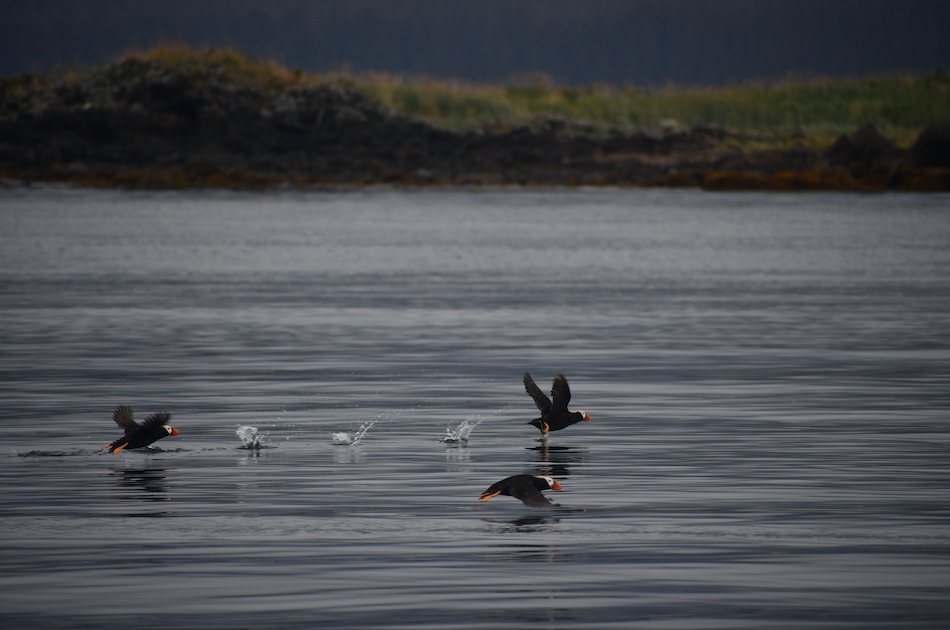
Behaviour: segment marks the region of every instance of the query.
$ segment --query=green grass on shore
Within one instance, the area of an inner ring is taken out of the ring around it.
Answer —
[[[924,75],[913,74],[846,78],[788,78],[780,81],[744,83],[725,87],[693,87],[670,85],[660,87],[576,86],[558,85],[545,76],[519,77],[501,84],[480,84],[458,81],[376,74],[340,73],[316,75],[288,69],[275,62],[255,60],[229,49],[195,50],[173,43],[127,56],[177,66],[213,66],[273,89],[325,83],[339,83],[361,89],[397,112],[417,117],[443,128],[459,131],[508,129],[556,118],[596,132],[629,131],[675,126],[683,129],[708,124],[756,136],[766,143],[791,138],[818,146],[829,144],[838,136],[871,122],[901,146],[909,146],[924,127],[950,121],[950,74],[940,71]]]
[[[479,85],[445,81],[425,80],[410,81],[387,76],[354,78],[354,83],[396,110],[425,119],[437,125],[455,130],[504,129],[555,117],[603,131],[629,132],[644,128],[714,126],[755,135],[803,137],[825,145],[841,134],[848,133],[869,122],[900,144],[909,146],[924,127],[950,120],[950,75],[935,74],[859,78],[788,80],[773,83],[757,82],[717,88],[693,88],[677,86],[644,89],[632,87],[591,86],[583,87],[558,86],[546,80],[518,81],[502,85]]]

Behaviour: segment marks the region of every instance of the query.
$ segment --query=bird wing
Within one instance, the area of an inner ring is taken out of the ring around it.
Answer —
[[[546,507],[555,505],[537,489],[530,482],[524,483],[513,484],[509,491],[512,497],[519,499],[525,504],[531,507]]]
[[[167,425],[171,419],[171,415],[166,412],[160,412],[148,416],[142,425],[143,428],[148,429]]]
[[[121,405],[116,408],[113,413],[113,421],[128,434],[138,429],[139,427],[138,423],[134,420],[132,407]]]
[[[571,393],[566,378],[562,375],[557,375],[553,381],[551,393],[553,398],[553,409],[567,411],[567,406],[571,398]]]
[[[498,483],[490,485],[485,491],[480,494],[480,500],[487,501],[496,496],[502,493]]]
[[[523,379],[526,392],[531,396],[541,413],[546,414],[550,411],[552,404],[551,400],[542,392],[528,373],[525,373]]]
[[[519,476],[515,475],[506,478],[494,483],[485,490],[481,495],[481,500],[486,501],[495,496],[507,491]]]

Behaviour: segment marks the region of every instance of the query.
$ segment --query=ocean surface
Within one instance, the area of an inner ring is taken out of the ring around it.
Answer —
[[[950,618],[950,197],[946,195],[712,194],[694,191],[520,190],[168,193],[6,188],[0,198],[0,628],[17,628],[945,628]],[[568,376],[573,407],[593,418],[542,440],[527,422],[538,415],[520,380],[527,370],[546,391],[556,373]],[[148,449],[111,455],[99,449],[120,434],[110,415],[119,403],[133,406],[139,419],[164,409],[182,433]],[[534,510],[509,497],[477,500],[491,483],[518,472],[551,475],[563,485],[558,509]]]

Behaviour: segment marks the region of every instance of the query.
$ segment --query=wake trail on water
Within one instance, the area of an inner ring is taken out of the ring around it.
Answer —
[[[75,457],[95,455],[98,456],[107,455],[119,457],[126,455],[133,457],[145,455],[169,453],[187,452],[191,449],[181,448],[169,448],[163,449],[159,447],[149,446],[143,448],[122,450],[121,455],[114,455],[103,449],[47,450],[37,450],[21,451],[16,453],[16,457],[27,458],[58,458]]]
[[[22,452],[17,452],[17,457],[68,457],[93,455],[102,451],[96,450],[90,450],[85,450],[55,451],[33,450]]]

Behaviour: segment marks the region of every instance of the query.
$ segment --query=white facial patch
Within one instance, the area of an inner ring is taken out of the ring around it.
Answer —
[[[173,430],[173,429],[167,425],[162,425],[162,426],[170,436]]]
[[[552,477],[544,476],[539,476],[541,475],[537,476],[536,477],[545,481],[546,481],[549,487],[553,488],[555,484],[555,482]]]

